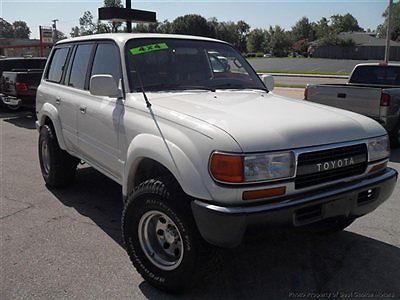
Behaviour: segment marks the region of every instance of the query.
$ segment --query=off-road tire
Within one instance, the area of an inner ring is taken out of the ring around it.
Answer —
[[[51,125],[43,125],[40,130],[38,145],[39,160],[42,174],[47,186],[55,188],[69,185],[73,182],[76,170],[79,160],[60,148],[54,129]],[[41,147],[43,143],[47,143],[49,158],[49,167],[47,171],[44,165],[43,156]]]
[[[122,232],[127,252],[134,266],[144,279],[156,288],[169,292],[175,293],[179,292],[192,285],[208,266],[212,248],[203,240],[199,233],[192,215],[190,207],[190,200],[188,196],[183,193],[175,181],[168,180],[164,179],[160,180],[150,179],[140,184],[128,198],[125,205],[122,218]],[[159,211],[165,214],[176,224],[183,241],[183,256],[182,260],[174,270],[163,270],[149,260],[140,244],[139,237],[139,226],[141,217],[146,213],[154,210]]]

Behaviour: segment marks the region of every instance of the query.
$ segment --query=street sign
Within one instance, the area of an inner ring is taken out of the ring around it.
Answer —
[[[51,28],[40,27],[40,31],[41,42],[44,44],[52,44],[53,42],[53,32]]]
[[[146,22],[147,23],[156,23],[156,13],[154,12],[141,10],[124,8],[116,7],[102,7],[98,9],[99,19],[101,20],[124,21],[132,21],[138,23]]]

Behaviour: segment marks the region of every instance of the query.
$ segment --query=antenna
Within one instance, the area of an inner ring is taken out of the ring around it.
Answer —
[[[138,77],[141,90],[142,93],[146,103],[146,105],[149,109],[151,106],[151,105],[150,101],[149,101],[144,89],[143,83],[141,77],[138,65],[135,63],[136,68],[136,72]]]

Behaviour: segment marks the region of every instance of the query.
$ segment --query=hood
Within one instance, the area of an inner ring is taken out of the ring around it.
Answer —
[[[244,152],[255,152],[297,148],[357,140],[386,134],[386,132],[381,125],[369,118],[347,111],[323,105],[312,103],[302,100],[295,100],[260,91],[231,91],[226,90],[214,92],[156,93],[148,94],[155,109],[159,106],[206,122],[223,130],[235,139]]]

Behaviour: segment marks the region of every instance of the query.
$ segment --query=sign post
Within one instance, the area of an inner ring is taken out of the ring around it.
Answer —
[[[121,22],[126,22],[127,26],[127,31],[130,32],[132,31],[132,26],[131,22],[150,23],[156,23],[156,13],[151,11],[147,11],[134,9],[131,9],[131,0],[126,0],[126,8],[114,7],[102,7],[98,9],[99,20],[109,20]]]
[[[39,26],[40,40],[39,44],[40,48],[40,56],[44,57],[44,47],[48,46],[52,46],[53,42],[53,31],[51,28],[47,28],[42,26]]]

